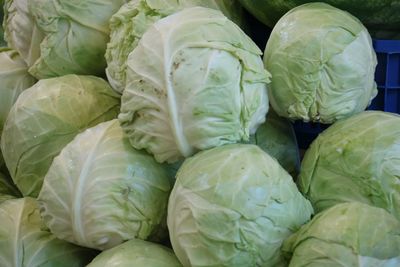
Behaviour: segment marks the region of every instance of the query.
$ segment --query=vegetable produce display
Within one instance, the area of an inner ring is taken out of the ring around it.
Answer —
[[[367,30],[356,18],[345,12],[323,3],[311,3],[295,8],[283,16],[275,26],[268,41],[264,55],[264,62],[266,67],[271,73],[273,77],[269,92],[271,106],[280,115],[291,119],[327,123],[331,123],[362,111],[366,108],[377,93],[376,84],[374,80],[374,74],[377,61],[370,36]]]
[[[345,203],[336,205],[318,214],[298,231],[285,241],[283,251],[288,254],[291,259],[289,267],[312,266],[356,266],[373,267],[380,266],[385,267],[400,266],[400,222],[384,210],[360,203],[354,202],[352,203]]]
[[[386,111],[400,112],[400,41],[371,39],[376,38],[396,38],[400,36],[399,3],[392,0],[372,1],[234,0],[0,0],[0,107],[0,267],[295,267],[299,266],[400,267],[400,115]],[[319,131],[311,146],[309,136],[299,132],[299,125],[305,125],[310,132]]]
[[[264,68],[260,57],[261,52],[251,39],[235,24],[229,20],[219,11],[200,7],[186,9],[158,21],[150,27],[143,36],[138,45],[129,55],[127,63],[127,83],[122,96],[121,112],[118,118],[132,145],[137,149],[144,149],[155,156],[157,161],[173,163],[184,157],[190,156],[197,151],[248,139],[261,123],[265,121],[265,115],[268,109],[267,85],[270,75]]]

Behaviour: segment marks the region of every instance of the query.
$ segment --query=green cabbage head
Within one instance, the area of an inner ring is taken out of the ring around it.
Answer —
[[[132,266],[145,267],[182,267],[172,250],[166,247],[153,243],[137,239],[133,239],[99,254],[87,267],[128,267]]]
[[[104,56],[109,38],[109,19],[127,0],[6,0],[4,24],[6,37],[9,45],[20,53],[27,63],[31,74],[39,79],[60,76],[68,74],[93,75],[103,75],[106,64]]]
[[[300,156],[295,133],[292,125],[290,121],[277,115],[271,108],[267,114],[266,121],[257,130],[255,134],[250,136],[250,143],[257,145],[271,156],[277,159],[283,168],[293,177],[297,177],[300,167]]]
[[[110,24],[111,32],[110,37],[110,41],[107,46],[106,57],[107,63],[106,74],[111,85],[117,92],[122,93],[125,87],[127,57],[137,45],[144,33],[153,23],[162,18],[188,7],[198,6],[202,6],[221,10],[227,17],[232,19],[240,25],[243,24],[242,8],[236,0],[145,0],[133,0],[122,6],[120,10],[111,17]]]
[[[322,3],[311,3],[294,8],[279,20],[272,32],[267,44],[264,55],[265,68],[273,74],[269,93],[271,105],[279,115],[295,120],[329,123],[348,117],[364,110],[377,93],[374,74],[377,63],[376,55],[373,49],[371,38],[367,30],[358,19],[346,12]]]
[[[92,260],[97,253],[89,249],[80,247],[58,239],[46,229],[42,223],[36,199],[27,197],[13,200],[8,200],[0,204],[0,252],[1,266],[20,267],[83,267]]]
[[[169,200],[167,221],[172,246],[178,258],[184,266],[205,267],[217,266],[222,267],[286,266],[280,250],[283,240],[299,229],[301,225],[309,220],[313,211],[310,203],[301,195],[291,177],[279,164],[276,160],[262,150],[258,146],[247,144],[230,144],[203,151],[190,158],[185,160],[177,175],[177,179]]]
[[[42,183],[54,157],[58,155],[62,148],[66,145],[80,132],[101,122],[110,120],[116,117],[119,111],[119,97],[103,79],[91,76],[66,75],[62,77],[41,80],[21,94],[17,101],[10,111],[9,115],[4,127],[1,142],[1,148],[5,162],[10,172],[12,179],[24,196],[36,197],[41,189]]]
[[[193,154],[197,151],[247,139],[265,119],[268,107],[267,84],[269,80],[269,74],[264,68],[260,56],[261,52],[249,37],[235,24],[224,16],[220,11],[201,7],[192,7],[176,13],[158,21],[150,27],[128,58],[127,65],[127,85],[123,93],[121,110],[119,120],[131,143],[137,149],[144,149],[154,155],[157,161],[171,163]]]
[[[102,250],[111,248],[133,238],[146,239],[158,238],[163,229],[165,233],[167,203],[171,187],[167,171],[149,155],[145,152],[135,150],[129,143],[128,139],[124,137],[123,132],[117,120],[112,120],[88,129],[79,135],[61,151],[60,155],[55,158],[44,180],[43,187],[38,198],[41,209],[41,214],[47,227],[59,238],[83,246]]]
[[[301,191],[311,202],[317,211],[321,211],[338,203],[356,201],[383,208],[400,220],[400,115],[376,111],[367,111],[335,123],[322,133],[311,145],[302,162],[298,183]]]
[[[400,266],[400,222],[383,209],[370,206],[362,203],[353,202],[351,203],[344,203],[336,205],[318,214],[308,223],[302,227],[299,231],[286,240],[283,247],[283,252],[287,254],[291,259],[289,267],[301,267],[305,266],[314,267],[320,267],[324,266],[333,267],[339,266],[348,267],[360,266],[365,267],[393,267]]]

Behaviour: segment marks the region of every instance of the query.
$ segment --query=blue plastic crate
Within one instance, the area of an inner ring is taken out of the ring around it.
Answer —
[[[375,74],[375,78],[378,88],[378,95],[373,100],[371,104],[368,108],[370,110],[380,110],[388,112],[399,113],[400,115],[400,40],[373,40],[374,49],[377,54],[378,62]],[[307,149],[312,141],[325,129],[330,126],[317,123],[305,123],[297,120],[294,124],[295,131],[299,146],[302,149]]]

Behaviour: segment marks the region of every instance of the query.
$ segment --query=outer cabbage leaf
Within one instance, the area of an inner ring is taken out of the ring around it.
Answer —
[[[4,33],[8,46],[17,51],[29,67],[32,66],[40,55],[40,45],[43,40],[44,36],[37,26],[31,13],[29,10],[28,5],[31,0],[5,0],[4,9],[4,17],[3,21]]]
[[[162,18],[188,7],[198,6],[202,6],[221,10],[226,16],[239,24],[244,24],[241,5],[235,0],[144,0],[133,0],[122,6],[120,10],[111,17],[110,24],[111,32],[110,37],[110,41],[107,46],[106,57],[107,63],[106,74],[111,85],[117,92],[122,93],[125,87],[127,60],[129,54],[137,45],[144,33],[153,23]]]
[[[58,239],[44,228],[40,216],[36,200],[32,198],[24,198],[22,199],[9,200],[0,204],[0,256],[1,266],[14,267],[56,267],[83,267],[95,256],[95,252],[91,250],[73,245]]]
[[[67,144],[80,132],[101,122],[113,119],[117,116],[119,109],[119,97],[104,80],[90,76],[67,75],[63,77],[41,80],[33,86],[22,93],[15,104],[11,109],[3,131],[1,146],[5,162],[10,172],[12,179],[24,196],[36,196],[39,192],[45,175],[54,157],[58,155],[62,148]]]
[[[16,189],[15,185],[13,185],[12,181],[5,175],[1,173],[0,174],[0,204],[6,200],[20,197],[21,195],[21,193]]]
[[[201,7],[196,7],[183,10],[158,21],[149,28],[137,46],[129,56],[127,63],[127,86],[123,93],[121,111],[119,119],[133,146],[138,149],[145,149],[160,162],[166,161],[171,163],[191,155],[197,151],[225,144],[247,139],[265,119],[265,115],[268,109],[268,101],[266,84],[269,80],[269,73],[263,68],[259,49],[243,32],[239,27],[229,20],[219,11]]]
[[[336,205],[316,215],[310,222],[305,225],[296,233],[286,240],[283,247],[283,251],[292,257],[289,267],[300,267],[304,266],[317,267],[325,266],[330,267],[342,266],[347,267],[359,266],[366,267],[393,267],[400,266],[400,222],[384,210],[361,203],[354,202],[352,203],[344,203]]]
[[[257,130],[255,134],[250,136],[250,143],[258,145],[262,149],[270,155],[278,160],[282,167],[293,177],[297,177],[300,167],[300,156],[295,133],[292,125],[290,121],[277,115],[271,108],[267,115],[266,122],[261,125]]]
[[[7,48],[3,48],[5,49],[0,49],[0,135],[9,112],[12,106],[16,101],[19,95],[26,89],[30,87],[35,84],[36,80],[28,72],[27,66],[19,54],[15,50],[11,50]]]
[[[280,250],[283,240],[298,229],[303,224],[309,220],[313,210],[310,203],[301,195],[291,177],[279,164],[276,160],[256,146],[247,144],[231,144],[201,152],[186,160],[178,172],[177,179],[169,200],[167,221],[172,245],[177,256],[184,266],[220,267],[225,266],[286,266]]]
[[[345,118],[362,111],[366,108],[377,93],[374,75],[377,62],[376,55],[373,49],[371,38],[367,30],[358,19],[348,13],[322,3],[311,3],[295,8],[282,17],[273,30],[267,44],[264,55],[264,64],[273,76],[269,92],[271,105],[278,114],[284,117],[306,121],[329,123]]]
[[[400,220],[400,115],[375,111],[367,111],[342,121],[337,122],[324,131],[311,145],[304,157],[298,181],[300,189],[306,197],[310,200],[317,211],[321,211],[338,203],[356,201],[384,208]]]
[[[28,63],[30,73],[39,79],[60,76],[68,74],[95,75],[103,75],[106,64],[104,55],[109,38],[109,18],[127,1],[123,0],[87,0],[83,1],[73,0],[6,0],[7,5],[5,25],[6,29],[6,37],[12,47],[18,51]]]
[[[128,267],[132,266],[155,267],[181,267],[181,265],[171,249],[163,246],[145,241],[134,239],[103,252],[96,257],[87,267]]]
[[[113,247],[127,240],[135,238],[143,239],[154,238],[159,238],[160,232],[166,234],[165,224],[168,198],[171,189],[171,185],[166,170],[149,155],[143,151],[138,151],[131,147],[117,120],[113,120],[98,125],[85,131],[68,144],[54,160],[45,178],[43,187],[38,198],[42,216],[49,229],[58,237],[76,244],[102,250]]]

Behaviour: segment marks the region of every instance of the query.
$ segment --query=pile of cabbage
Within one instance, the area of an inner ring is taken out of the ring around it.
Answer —
[[[374,74],[377,62],[368,31],[358,19],[349,13],[323,3],[306,4],[292,9],[278,21],[263,52],[253,41],[247,15],[239,2],[229,0],[6,0],[0,2],[3,6],[4,45],[0,53],[0,265],[17,267],[50,266],[112,266],[186,267],[195,266],[399,266],[400,260],[400,115],[376,111],[364,111],[377,93]],[[292,124],[293,120],[332,123],[313,143],[301,158]]]

